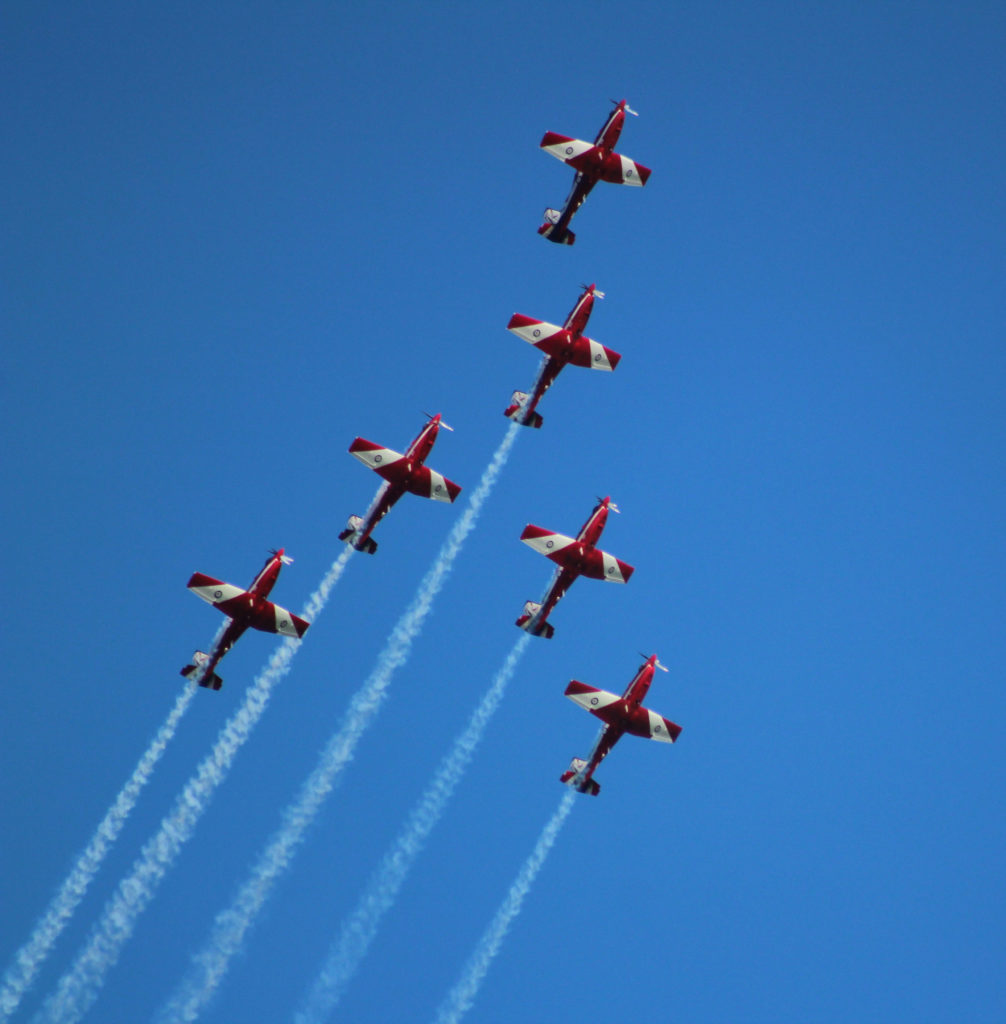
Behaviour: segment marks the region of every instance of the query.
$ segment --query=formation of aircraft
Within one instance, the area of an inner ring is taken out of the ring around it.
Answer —
[[[540,143],[540,148],[573,168],[576,172],[572,189],[561,211],[548,208],[544,214],[545,220],[537,232],[553,242],[574,245],[575,236],[568,226],[573,216],[599,181],[644,187],[650,175],[650,169],[614,152],[627,113],[636,114],[623,99],[617,103],[592,144],[549,131],[545,133]]]
[[[593,777],[594,771],[622,736],[626,733],[671,744],[676,741],[682,730],[677,724],[642,706],[657,668],[667,671],[655,654],[648,657],[621,696],[572,679],[565,691],[565,695],[605,723],[593,750],[587,759],[573,758],[569,767],[560,777],[560,781],[581,792],[597,796],[601,787]]]
[[[504,415],[524,425],[541,428],[543,417],[535,411],[539,401],[565,366],[571,365],[613,372],[621,358],[620,354],[583,335],[596,299],[605,295],[590,283],[584,290],[561,327],[517,313],[513,314],[507,326],[508,330],[527,341],[543,352],[547,357],[530,394],[519,391],[514,392]]]
[[[581,575],[617,583],[626,583],[634,571],[634,567],[599,549],[596,545],[604,529],[610,511],[620,511],[606,496],[594,508],[576,537],[570,537],[530,524],[526,526],[519,539],[557,564],[558,568],[541,602],[526,601],[523,612],[515,624],[533,635],[551,639],[555,628],[546,619],[576,578]]]
[[[349,544],[357,550],[372,554],[377,551],[377,543],[370,537],[373,529],[405,492],[447,503],[453,503],[461,491],[461,487],[423,464],[434,445],[440,429],[453,430],[442,419],[440,413],[430,417],[404,455],[357,436],[348,450],[365,465],[377,472],[384,481],[365,517],[350,516],[347,528],[339,534],[339,539]]]
[[[217,691],[222,687],[222,678],[215,673],[216,666],[233,645],[249,627],[262,631],[301,639],[311,623],[266,599],[284,566],[293,560],[284,555],[284,548],[272,552],[247,591],[198,572],[192,574],[187,585],[190,591],[229,617],[230,621],[211,652],[195,651],[192,662],[180,670],[183,676],[196,677],[200,685]]]
[[[248,627],[300,639],[311,624],[267,599],[283,566],[291,561],[281,549],[273,552],[247,591],[197,572],[188,581],[189,590],[218,609],[230,620],[210,653],[198,651],[180,673],[209,689],[219,690],[223,682],[214,669]],[[405,492],[452,504],[462,488],[425,464],[441,428],[451,430],[438,413],[428,419],[404,454],[357,436],[348,451],[382,478],[382,484],[365,516],[352,515],[338,538],[359,551],[375,554],[374,528]],[[536,407],[565,365],[613,371],[622,357],[584,334],[595,300],[605,296],[592,284],[586,285],[562,326],[514,313],[506,328],[543,352],[546,357],[530,393],[515,391],[503,415],[523,425],[540,429],[543,419]],[[610,512],[620,510],[605,496],[597,504],[575,538],[528,524],[519,539],[557,564],[556,571],[541,602],[527,601],[516,625],[535,636],[552,638],[555,630],[547,618],[576,578],[581,576],[626,584],[635,568],[597,547]],[[592,778],[598,765],[625,733],[670,743],[676,742],[682,727],[642,706],[657,668],[666,671],[655,654],[648,657],[621,696],[572,679],[564,694],[605,723],[588,759],[574,758],[559,780],[583,793],[598,795],[601,786]],[[614,108],[592,144],[547,131],[539,147],[576,170],[573,187],[562,210],[547,209],[539,232],[552,242],[572,245],[576,239],[568,224],[598,181],[644,186],[651,170],[614,151],[627,115],[636,113],[621,99]]]

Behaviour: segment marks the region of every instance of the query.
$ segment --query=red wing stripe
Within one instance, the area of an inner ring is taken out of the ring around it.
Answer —
[[[231,602],[241,598],[247,597],[247,592],[240,588],[209,577],[196,572],[189,580],[188,589],[199,598],[217,607],[226,606]]]

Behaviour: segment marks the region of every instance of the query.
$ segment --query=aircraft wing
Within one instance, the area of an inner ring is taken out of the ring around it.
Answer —
[[[609,152],[602,166],[601,175],[602,179],[610,183],[627,185],[639,187],[645,186],[651,173],[650,169],[629,158],[614,152]]]
[[[418,496],[452,504],[461,491],[461,487],[437,472],[423,465],[414,467],[405,488]]]
[[[515,313],[508,322],[507,329],[536,347],[550,356],[555,355],[564,348],[568,338],[568,333],[563,327],[543,321],[531,318],[519,313]]]
[[[589,578],[602,579],[610,582],[627,583],[634,571],[634,567],[610,554],[593,547],[583,555],[579,562],[580,572]]]
[[[575,538],[550,531],[529,523],[522,533],[520,539],[535,551],[544,555],[560,565],[565,566],[569,559],[562,554],[577,543]]]
[[[565,691],[565,695],[609,725],[637,736],[670,743],[675,742],[683,729],[677,724],[642,706],[630,708],[621,696],[598,689],[572,679]]]
[[[613,371],[621,358],[620,354],[602,345],[598,342],[581,335],[571,346],[569,358],[570,365],[608,371]]]
[[[274,603],[266,600],[257,601],[250,623],[253,627],[262,631],[279,634],[290,637],[301,638],[310,626],[309,622]]]
[[[564,694],[575,703],[589,711],[607,724],[619,724],[623,722],[626,716],[625,703],[620,695],[592,687],[576,680],[572,680],[568,685]]]
[[[391,483],[401,482],[407,474],[406,461],[403,454],[357,436],[348,449],[350,453],[365,465],[376,472]]]
[[[247,591],[235,586],[197,572],[192,574],[187,584],[188,589],[198,597],[217,608],[223,613],[232,616],[248,610],[251,600]]]
[[[594,143],[565,136],[550,131],[545,133],[539,145],[547,153],[578,170],[581,169],[582,158],[586,154],[597,149]]]

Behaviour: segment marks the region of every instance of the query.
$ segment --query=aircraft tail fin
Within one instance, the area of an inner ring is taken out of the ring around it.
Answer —
[[[521,424],[535,428],[541,428],[544,418],[536,411],[524,412],[523,407],[528,398],[528,394],[520,391],[514,391],[511,397],[510,404],[504,412],[505,416]]]
[[[347,528],[338,535],[339,539],[351,545],[354,549],[373,555],[377,549],[377,542],[370,537],[362,538],[360,532],[363,522],[362,518],[356,515],[349,516]]]
[[[214,690],[219,690],[222,686],[222,678],[215,673],[206,674],[202,671],[210,659],[208,654],[198,650],[194,653],[192,663],[185,666],[180,672],[182,676],[189,678],[198,673],[200,674],[199,685]]]
[[[515,621],[516,625],[535,636],[540,636],[550,640],[554,634],[554,627],[546,621],[539,622],[535,620],[541,608],[541,604],[531,601],[526,601],[522,615]]]
[[[538,229],[538,233],[553,242],[572,246],[575,242],[575,233],[565,227],[558,227],[558,222],[561,216],[561,212],[550,208],[544,212],[545,221]]]
[[[584,759],[573,757],[568,770],[560,776],[560,781],[565,784],[571,786],[580,792],[595,796],[600,792],[600,786],[593,778],[582,779],[581,774],[587,763]]]

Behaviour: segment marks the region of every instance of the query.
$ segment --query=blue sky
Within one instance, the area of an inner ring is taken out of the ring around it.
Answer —
[[[604,493],[619,502],[602,545],[637,569],[624,589],[580,581],[554,613],[555,639],[532,642],[468,772],[339,1008],[346,1020],[380,1022],[431,1018],[563,794],[557,775],[592,746],[595,723],[561,695],[570,678],[621,691],[647,652],[667,663],[646,703],[685,728],[674,748],[625,739],[598,772],[602,795],[578,801],[482,989],[471,1020],[994,1021],[1005,1016],[1003,854],[1004,376],[1003,10],[996,4],[450,4],[13,4],[3,15],[5,450],[2,472],[9,581],[0,712],[0,961],[14,955],[176,699],[184,661],[220,624],[183,586],[195,569],[246,586],[272,546],[294,555],[273,596],[298,611],[338,553],[347,515],[365,511],[378,481],[345,452],[356,434],[402,450],[432,411],[448,420],[429,464],[471,491],[507,428],[501,409],[535,377],[536,353],[503,329],[513,311],[559,322],[588,281],[604,289],[588,333],[624,356],[614,375],[566,370],[541,404],[544,428],[525,431],[375,723],[203,1019],[228,1023],[289,1019],[372,870],[519,635],[512,620],[546,585],[550,566],[516,540],[527,521],[572,534]],[[376,532],[378,555],[354,557],[252,737],[106,980],[91,1020],[147,1020],[168,997],[363,681],[461,509],[406,497]],[[221,693],[199,692],[128,825],[21,1009],[26,1020],[67,968],[106,900],[274,649],[273,638],[249,634],[225,659]],[[621,96],[635,108],[618,149],[654,170],[645,190],[599,186],[575,218],[576,246],[553,247],[534,234],[543,208],[566,197],[572,174],[536,150],[545,130],[591,139]]]

